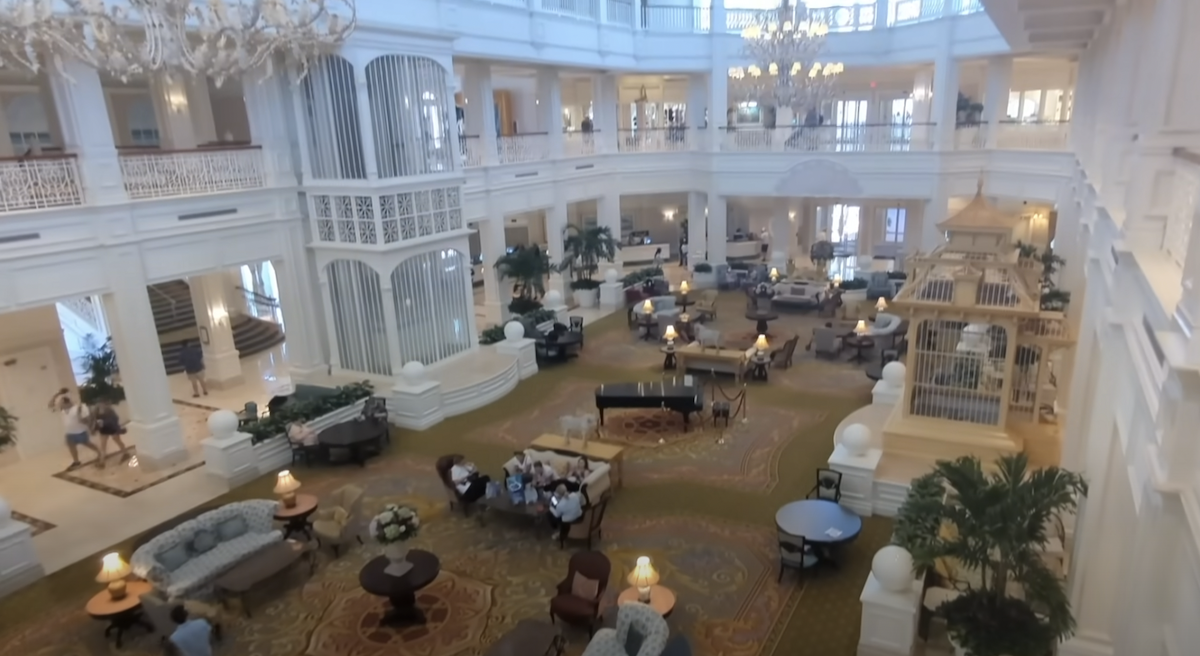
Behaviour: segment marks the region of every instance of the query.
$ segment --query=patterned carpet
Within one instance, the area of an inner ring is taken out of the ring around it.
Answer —
[[[857,648],[860,591],[874,553],[892,531],[888,519],[867,518],[862,535],[841,554],[841,569],[820,571],[800,582],[791,574],[777,584],[777,549],[773,516],[779,505],[804,496],[812,484],[814,467],[823,466],[837,421],[870,399],[839,384],[812,393],[774,382],[749,386],[748,422],[732,421],[728,430],[697,425],[682,433],[678,418],[655,411],[615,411],[607,417],[606,438],[626,443],[625,484],[612,498],[598,546],[614,563],[606,604],[612,604],[637,556],[650,555],[665,584],[679,596],[670,630],[689,636],[695,654],[706,656],[851,656]],[[524,382],[503,401],[419,433],[397,431],[388,452],[362,468],[316,467],[297,470],[304,491],[322,498],[347,481],[365,487],[364,516],[396,501],[416,507],[423,520],[422,534],[410,545],[438,554],[443,574],[420,593],[419,604],[431,621],[423,628],[383,629],[376,623],[385,603],[358,588],[358,571],[381,550],[371,542],[336,558],[323,551],[315,574],[299,566],[256,589],[249,602],[253,617],[228,613],[225,638],[214,653],[227,656],[477,656],[522,618],[548,619],[548,602],[576,545],[561,551],[546,527],[503,516],[481,523],[449,511],[431,465],[438,455],[460,451],[493,474],[512,451],[543,432],[556,432],[559,416],[594,407],[593,390],[597,384],[657,376],[636,376],[626,367],[589,365],[586,360],[546,371]],[[0,637],[8,652],[32,656],[88,656],[117,653],[140,656],[161,654],[157,639],[135,629],[119,652],[103,638],[103,625],[82,612],[83,603],[102,587],[94,582],[97,559],[88,559],[0,601]],[[587,353],[613,335],[628,340],[623,317],[611,317],[589,327]],[[272,480],[265,476],[213,502],[216,506],[235,499],[271,497]],[[579,656],[588,641],[584,630],[566,629],[568,656]],[[128,556],[131,542],[112,546]]]

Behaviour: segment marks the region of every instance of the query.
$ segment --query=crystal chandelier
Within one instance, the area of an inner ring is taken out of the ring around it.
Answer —
[[[64,58],[76,59],[123,80],[133,76],[155,73],[182,73],[211,77],[216,83],[263,66],[269,76],[278,55],[305,70],[319,56],[337,50],[356,26],[355,0],[0,0],[0,66],[14,66],[36,72],[46,57],[60,67]]]
[[[829,94],[836,77],[845,70],[842,63],[821,63],[818,59],[829,31],[828,25],[811,18],[805,5],[791,6],[789,0],[784,0],[778,8],[757,12],[752,22],[743,32],[743,56],[752,62],[749,66],[731,68],[728,75],[747,97],[769,106],[797,111],[816,109]]]

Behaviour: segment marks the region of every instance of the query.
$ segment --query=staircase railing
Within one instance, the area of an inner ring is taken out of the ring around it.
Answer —
[[[245,293],[247,300],[256,307],[256,309],[265,311],[272,314],[281,307],[277,299],[237,285],[236,289]]]
[[[171,310],[171,314],[170,318],[174,320],[179,318],[179,304],[177,300],[156,287],[155,285],[148,285],[148,289],[153,293],[166,300],[170,304]]]

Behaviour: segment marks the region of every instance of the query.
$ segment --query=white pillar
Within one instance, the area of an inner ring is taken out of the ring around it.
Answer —
[[[483,165],[495,165],[498,160],[498,133],[495,112],[494,91],[492,82],[490,65],[482,62],[473,62],[466,65],[463,78],[463,87],[465,119],[467,135],[478,133]]]
[[[211,388],[222,389],[240,386],[244,382],[239,355],[234,343],[232,328],[233,316],[226,302],[226,282],[224,270],[208,274],[189,277],[188,282],[202,345],[207,383]]]
[[[786,199],[777,199],[770,221],[769,266],[777,268],[781,276],[787,275],[789,261],[794,250],[796,240],[795,227],[789,219]]]
[[[593,75],[593,108],[596,152],[601,153],[616,153],[618,146],[618,99],[617,76],[609,74]]]
[[[563,156],[564,142],[562,112],[561,83],[558,71],[554,69],[539,69],[537,79],[537,98],[539,113],[539,124],[542,131],[548,132],[548,151],[551,159],[558,159]]]
[[[933,69],[929,68],[921,68],[915,75],[912,94],[913,103],[912,121],[914,125],[912,132],[912,140],[914,148],[925,149],[932,147],[934,129],[929,125],[933,120],[932,115]]]
[[[552,266],[556,266],[564,260],[564,230],[567,225],[567,202],[556,192],[555,204],[544,211],[548,255]],[[570,297],[569,272],[563,273],[552,273],[549,277],[547,291],[556,290],[560,292],[565,302]]]
[[[383,320],[388,348],[392,376],[399,381],[404,363],[403,355],[400,351],[399,330],[397,307],[390,273],[380,275],[383,315]]]
[[[727,123],[727,113],[729,108],[728,73],[728,62],[722,49],[724,45],[724,40],[713,39],[713,74],[709,77],[708,116],[709,121],[707,131],[709,139],[708,150],[717,151],[721,149]],[[717,6],[723,4],[719,2],[713,4],[713,15],[715,21]],[[722,5],[722,15],[724,10]]]
[[[0,107],[0,157],[13,157],[15,154],[9,135],[10,131],[7,119],[7,114],[3,107]]]
[[[194,125],[188,93],[188,85],[183,77],[169,77],[164,74],[156,74],[151,81],[150,90],[161,140],[168,149],[179,150],[194,150],[198,144],[198,139]]]
[[[293,383],[300,382],[326,370],[325,362],[320,343],[319,317],[315,311],[319,301],[314,295],[306,256],[302,247],[298,250],[294,247],[289,250],[289,260],[272,260],[278,283],[279,303],[284,322],[286,340],[285,349],[288,376]]]
[[[151,469],[167,466],[186,459],[183,431],[174,407],[148,292],[141,255],[136,247],[122,247],[105,250],[107,270],[113,283],[113,291],[103,297],[106,315],[111,328],[114,350],[121,372],[121,382],[125,390],[130,422],[127,426],[129,438],[136,447],[139,466]]]
[[[360,65],[355,64],[355,90],[357,97],[358,118],[362,147],[362,152],[368,179],[374,180],[379,178],[379,170],[376,152],[376,141],[372,119],[371,104],[365,72],[365,62]]]
[[[1013,58],[1005,55],[988,59],[987,66],[986,89],[983,101],[984,109],[981,119],[987,125],[986,142],[986,147],[990,149],[995,148],[1000,122],[1005,117],[1010,90],[1013,65]]]
[[[932,107],[932,122],[936,123],[934,143],[935,150],[953,150],[955,145],[955,133],[957,117],[957,101],[959,89],[959,66],[957,61],[947,52],[936,61],[934,72]]]
[[[298,176],[302,185],[312,179],[312,156],[310,150],[310,126],[307,120],[306,100],[301,90],[301,82],[299,78],[299,72],[293,67],[289,67],[288,74],[289,84],[285,93],[290,102],[293,123],[296,133],[296,142],[298,149],[300,170]],[[254,123],[251,123],[252,132]]]
[[[104,93],[98,72],[89,66],[73,60],[64,60],[61,73],[55,66],[48,68],[52,91],[62,133],[64,150],[76,155],[87,204],[105,204],[126,202],[127,198],[122,177]]]
[[[709,147],[700,140],[703,135],[707,135],[706,126],[706,115],[708,89],[710,76],[702,74],[691,74],[688,79],[687,101],[686,108],[686,123],[689,149],[696,150],[705,150]],[[689,220],[693,215],[689,213]]]
[[[920,252],[927,254],[945,243],[945,238],[938,224],[946,220],[949,212],[949,197],[945,182],[938,176],[932,197],[924,203],[921,224],[919,248]]]
[[[331,372],[341,370],[340,354],[336,328],[336,318],[333,311],[332,292],[329,279],[328,266],[323,266],[318,271],[318,284],[320,293],[321,307],[325,321],[327,345]]]
[[[688,260],[689,268],[700,262],[707,262],[707,240],[708,230],[706,210],[707,199],[705,194],[700,192],[689,192],[687,209],[688,225]]]
[[[193,130],[198,145],[218,141],[220,137],[216,132],[215,122],[207,78],[198,76],[187,79],[186,83],[187,97],[190,117],[192,121]]]
[[[257,71],[254,75],[248,76],[243,83],[243,97],[253,144],[261,146],[270,185],[289,186],[296,185],[298,180],[293,158],[293,141],[297,138],[291,132],[289,122],[281,118],[292,111],[290,93],[286,80],[277,75],[267,76],[265,71]],[[302,134],[299,140],[304,141]]]
[[[620,194],[609,192],[597,199],[597,224],[602,227],[609,227],[613,237],[620,244],[622,240],[622,227],[620,211]],[[599,275],[603,276],[604,270],[611,267],[620,272],[623,266],[622,250],[618,249],[613,263],[601,263]]]
[[[486,321],[490,324],[500,324],[508,319],[507,307],[511,297],[509,282],[501,278],[495,268],[495,264],[506,252],[506,241],[503,216],[497,216],[488,220],[478,222],[478,226],[482,259],[485,299],[484,304]]]
[[[707,261],[716,268],[720,265],[726,265],[727,241],[727,198],[710,193],[708,197],[707,244]]]

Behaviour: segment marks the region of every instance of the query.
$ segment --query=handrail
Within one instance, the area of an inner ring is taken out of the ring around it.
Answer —
[[[29,154],[13,156],[6,156],[0,157],[0,162],[25,162],[41,160],[49,160],[76,159],[77,155],[74,153],[58,153],[50,154],[45,153],[37,155]]]
[[[138,146],[122,147],[118,156],[133,155],[163,155],[178,154],[201,153],[216,151],[261,150],[263,146],[252,144],[250,145],[207,146],[190,149],[183,149],[165,150],[154,147]]]
[[[858,128],[900,128],[923,127],[936,127],[937,123],[905,123],[867,123],[845,124],[833,124],[809,125],[799,124],[768,126],[757,124],[731,125],[723,126],[718,129],[731,131],[746,130],[769,130],[822,129],[831,129],[852,130]]]
[[[241,286],[236,286],[235,289],[244,292],[249,299],[259,305],[265,305],[272,308],[279,308],[279,303],[278,299],[264,295],[252,290],[247,289]]]
[[[178,301],[158,288],[153,284],[147,286],[147,288],[161,297],[167,300],[171,307],[171,318],[174,319],[178,318],[179,314]]]

